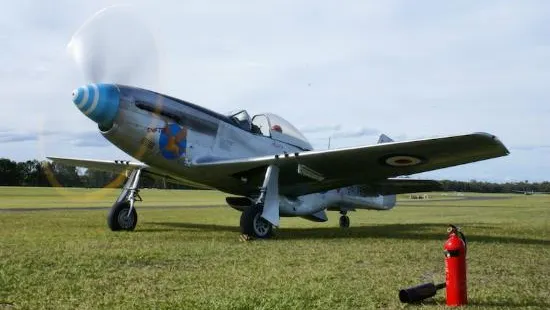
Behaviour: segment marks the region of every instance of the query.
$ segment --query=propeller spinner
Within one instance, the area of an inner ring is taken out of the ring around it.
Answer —
[[[103,128],[109,128],[112,126],[118,110],[120,99],[120,95],[118,87],[113,84],[89,84],[75,89],[72,94],[72,99],[74,103],[80,111]]]

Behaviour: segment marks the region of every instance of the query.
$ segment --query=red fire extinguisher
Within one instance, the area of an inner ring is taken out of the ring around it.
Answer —
[[[467,270],[466,261],[466,250],[467,248],[466,239],[463,233],[454,225],[450,225],[448,229],[448,239],[444,245],[445,261],[446,283],[446,302],[447,306],[458,306],[467,304],[467,279],[466,274]]]

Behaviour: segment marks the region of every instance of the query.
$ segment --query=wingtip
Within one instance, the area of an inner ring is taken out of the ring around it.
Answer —
[[[46,156],[46,159],[52,161],[57,161],[65,159],[73,159],[71,158],[67,158],[52,156]]]
[[[504,144],[497,136],[490,133],[484,132],[477,132],[473,134],[476,135],[486,138],[487,138],[491,140],[497,144],[502,150],[503,154],[502,156],[506,156],[510,154],[510,152],[506,146]]]

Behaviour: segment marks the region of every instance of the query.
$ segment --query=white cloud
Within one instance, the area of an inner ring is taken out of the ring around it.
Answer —
[[[35,141],[39,144],[46,140],[48,143],[63,144],[70,144],[79,147],[107,147],[111,145],[108,142],[98,131],[76,132],[57,131],[47,130],[29,132],[31,131],[24,132],[17,130],[0,130],[0,143],[4,143],[31,142]]]
[[[332,135],[335,138],[356,138],[376,135],[380,133],[380,131],[376,129],[370,128],[362,127],[355,130],[345,131],[341,131],[337,132]]]
[[[550,169],[546,162],[548,149],[535,148],[548,144],[550,93],[546,90],[550,76],[550,36],[546,25],[550,10],[550,3],[543,1],[459,1],[338,1],[150,1],[132,1],[145,15],[158,41],[160,71],[159,90],[221,112],[243,107],[253,112],[270,111],[283,116],[300,128],[318,128],[307,134],[318,147],[326,148],[326,139],[335,132],[348,132],[355,128],[373,128],[394,137],[417,137],[487,131],[496,135],[513,151],[509,157],[440,171],[443,175],[478,179],[481,174],[491,178],[547,179]],[[89,16],[101,8],[116,3],[112,1],[81,2],[69,1],[44,2],[36,0],[4,4],[0,14],[0,74],[2,111],[0,118],[3,127],[16,129],[23,141],[26,133],[46,130],[72,132],[91,132],[95,126],[70,103],[70,90],[82,83],[82,77],[66,54],[65,47],[71,36]],[[60,141],[54,150],[56,155],[120,157],[121,152],[114,147],[80,147]],[[3,145],[2,154],[16,159],[40,156],[34,140]],[[339,146],[372,143],[377,139],[364,134],[357,137],[338,137],[330,143]],[[342,124],[340,129],[323,132],[320,128]]]
[[[300,129],[302,133],[309,134],[323,133],[330,132],[334,132],[340,130],[343,126],[339,124],[334,124],[336,125],[323,125],[305,126],[301,128]]]

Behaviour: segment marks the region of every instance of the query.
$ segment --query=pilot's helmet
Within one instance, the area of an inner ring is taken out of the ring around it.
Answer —
[[[274,131],[276,131],[280,133],[282,133],[282,129],[280,125],[276,124],[274,125],[273,125],[271,129]]]

